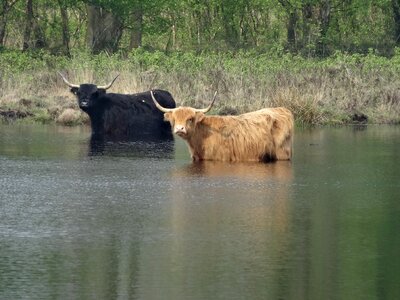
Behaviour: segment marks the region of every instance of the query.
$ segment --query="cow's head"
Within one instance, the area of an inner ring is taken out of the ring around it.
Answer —
[[[197,109],[190,107],[166,108],[162,107],[157,101],[154,96],[152,91],[150,91],[153,100],[156,106],[160,111],[164,112],[164,116],[165,120],[169,121],[171,125],[173,132],[178,135],[184,139],[188,139],[193,133],[195,129],[197,124],[203,120],[206,113],[211,110],[215,100],[217,92],[215,92],[214,96],[212,101],[208,107],[203,109]]]
[[[90,109],[96,105],[96,99],[105,94],[106,90],[110,88],[119,75],[118,75],[107,85],[103,86],[99,86],[92,84],[81,84],[79,85],[70,83],[60,72],[59,74],[65,83],[71,88],[70,90],[77,98],[79,107],[84,111]]]

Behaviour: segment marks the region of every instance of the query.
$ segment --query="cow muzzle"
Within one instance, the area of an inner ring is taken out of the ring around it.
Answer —
[[[187,133],[185,126],[180,125],[176,125],[178,126],[175,126],[174,131],[174,133],[180,136],[185,136]]]
[[[79,102],[79,106],[82,108],[87,108],[89,105],[89,101],[88,99],[84,99]]]

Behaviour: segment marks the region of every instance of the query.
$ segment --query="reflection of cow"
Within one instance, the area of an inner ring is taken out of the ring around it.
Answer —
[[[281,266],[287,264],[287,260],[293,258],[293,235],[294,226],[293,209],[296,205],[291,192],[291,175],[293,164],[289,161],[282,161],[272,164],[265,164],[245,162],[230,163],[215,161],[201,161],[171,168],[169,177],[172,188],[164,189],[163,198],[163,208],[166,213],[161,216],[162,230],[171,237],[158,243],[144,243],[140,255],[141,276],[138,283],[143,289],[143,298],[153,299],[159,297],[156,291],[159,286],[172,286],[176,289],[166,289],[163,295],[166,299],[175,298],[177,294],[190,299],[190,291],[186,293],[185,287],[204,281],[205,276],[212,278],[218,278],[218,282],[231,282],[232,274],[243,276],[243,284],[230,285],[227,294],[244,299],[252,298],[245,286],[257,289],[264,298],[277,298],[276,289],[265,289],[266,285],[275,287],[282,273]],[[213,288],[201,294],[203,299],[212,299],[215,293]],[[185,270],[197,270],[185,278]],[[229,263],[232,257],[237,258],[235,264]],[[175,277],[170,276],[170,270],[174,270]],[[150,283],[146,278],[152,278]],[[255,178],[250,174],[257,174]]]
[[[107,86],[97,86],[93,84],[72,84],[61,74],[60,74],[66,84],[71,88],[71,92],[77,97],[78,103],[80,108],[89,115],[91,123],[92,133],[92,138],[98,140],[169,140],[173,140],[170,124],[164,121],[162,114],[155,106],[149,92],[144,92],[130,95],[111,93],[107,94],[106,90],[111,87],[118,76],[113,79]],[[175,108],[175,101],[169,92],[161,90],[155,90],[155,96],[162,105],[169,108]]]
[[[193,162],[178,169],[173,173],[174,177],[179,177],[186,178],[192,176],[204,176],[216,178],[223,178],[230,177],[239,178],[242,180],[264,180],[268,178],[274,181],[284,182],[288,182],[292,180],[292,164],[288,161],[284,161],[274,164],[262,164],[254,162],[245,162],[229,163],[218,161],[201,161],[199,162]]]
[[[236,116],[207,116],[205,115],[211,108],[215,100],[215,95],[210,105],[204,109],[195,109],[190,107],[166,108],[159,104],[151,92],[152,98],[157,108],[164,112],[165,119],[169,121],[173,127],[173,131],[187,142],[193,161],[204,160],[235,161],[259,161],[290,160],[292,155],[292,141],[294,122],[293,114],[287,109],[282,107],[276,108],[267,108],[252,112]]]
[[[102,141],[91,139],[89,146],[89,150],[88,155],[92,157],[97,156],[103,156],[139,158],[158,158],[156,159],[165,158],[173,158],[174,154],[174,140],[158,140],[153,142],[136,140],[138,141],[118,142],[110,142]]]
[[[255,162],[240,162],[230,163],[218,161],[197,161],[172,170],[171,177],[174,181],[176,186],[180,187],[178,191],[179,194],[192,191],[198,187],[187,185],[194,181],[189,178],[194,178],[197,183],[201,178],[202,187],[209,182],[211,188],[235,182],[230,188],[228,201],[232,204],[236,201],[244,200],[254,202],[259,201],[259,205],[248,207],[247,211],[238,211],[238,218],[244,214],[252,215],[251,220],[270,218],[273,219],[275,229],[279,231],[286,231],[288,223],[288,185],[293,181],[293,170],[291,161],[281,161],[271,164],[262,164]],[[217,199],[226,199],[226,189],[221,189],[215,188],[212,193],[218,194],[210,197]],[[182,196],[175,193],[173,197],[179,198]],[[228,213],[233,213],[234,204]],[[231,190],[236,190],[233,194]],[[272,204],[265,206],[267,203]]]

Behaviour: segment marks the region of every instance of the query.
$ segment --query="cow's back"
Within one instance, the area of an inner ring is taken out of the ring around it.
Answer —
[[[268,108],[235,116],[210,116],[205,119],[199,129],[199,135],[203,145],[202,147],[196,147],[199,157],[208,160],[237,161],[256,161],[289,160],[291,156],[293,128],[293,116],[291,112],[285,108]]]
[[[164,121],[163,114],[155,106],[151,98],[150,92],[144,92],[129,95],[121,94],[106,94],[103,99],[104,103],[103,116],[103,125],[105,135],[114,139],[141,140],[173,139],[170,124]],[[160,90],[155,91],[156,96],[166,107],[175,108],[175,102],[172,96],[169,92]]]

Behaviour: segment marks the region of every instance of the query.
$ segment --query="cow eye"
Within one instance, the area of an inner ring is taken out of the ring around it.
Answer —
[[[192,124],[194,120],[194,118],[189,118],[187,122],[190,124]]]

